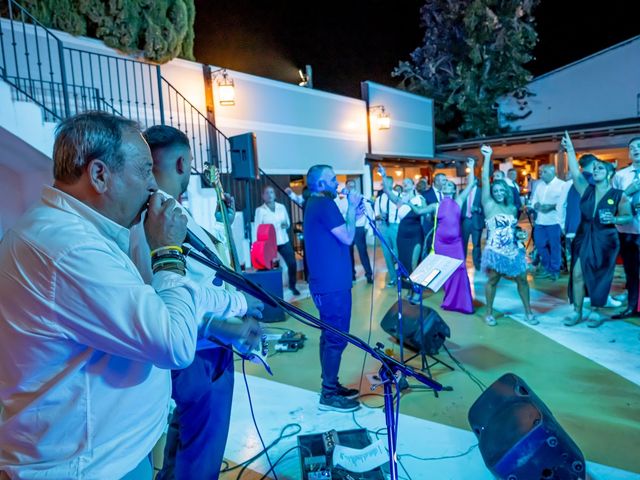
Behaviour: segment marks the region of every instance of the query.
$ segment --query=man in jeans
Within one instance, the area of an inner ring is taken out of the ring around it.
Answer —
[[[396,264],[394,258],[398,256],[397,241],[397,236],[400,220],[397,207],[395,203],[391,201],[388,195],[382,191],[377,197],[374,203],[375,216],[380,219],[379,224],[379,229],[387,245],[382,246],[383,253],[388,272],[388,276],[389,280],[386,286],[392,286],[396,285]],[[389,176],[383,178],[383,182],[388,184],[389,189],[393,189],[393,178]]]
[[[356,212],[361,209],[362,196],[356,191],[349,192],[346,216],[343,218],[334,200],[338,183],[335,174],[329,165],[315,165],[307,172],[307,182],[311,195],[306,203],[304,222],[304,232],[306,256],[308,261],[310,291],[322,321],[344,332],[349,332],[351,311],[352,265],[349,248],[353,242],[356,230]],[[320,337],[320,355],[322,386],[319,409],[343,412],[350,412],[359,408],[360,404],[355,398],[360,393],[355,389],[349,389],[339,384],[338,376],[342,353],[348,342],[338,335],[323,330]]]
[[[622,258],[626,281],[626,287],[628,294],[628,301],[627,308],[622,312],[613,316],[612,319],[622,319],[640,316],[638,309],[639,285],[640,237],[640,222],[638,214],[638,207],[640,203],[640,137],[634,137],[629,142],[628,146],[631,165],[617,172],[613,178],[612,183],[613,188],[622,189],[631,198],[634,218],[630,224],[618,226],[620,242],[620,254]]]
[[[564,225],[564,206],[566,193],[565,182],[557,178],[555,174],[555,168],[552,164],[541,165],[540,172],[541,182],[534,192],[531,202],[536,213],[534,233],[534,242],[540,258],[542,269],[537,278],[550,278],[554,281],[558,279],[561,263],[561,241],[562,225]]]

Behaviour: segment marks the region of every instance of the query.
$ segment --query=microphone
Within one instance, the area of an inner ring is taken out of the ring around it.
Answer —
[[[184,242],[190,244],[193,248],[195,250],[201,253],[205,257],[214,263],[218,265],[222,265],[222,263],[217,255],[206,246],[191,230],[187,229],[187,233]],[[223,281],[217,275],[213,280],[212,284],[218,287],[222,285]]]

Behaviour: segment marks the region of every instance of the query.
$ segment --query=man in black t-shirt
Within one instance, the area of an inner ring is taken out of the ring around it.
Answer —
[[[311,193],[306,203],[304,222],[305,251],[309,270],[309,285],[313,300],[319,311],[321,320],[344,332],[349,332],[351,309],[352,266],[349,246],[353,243],[356,229],[356,217],[361,205],[362,199],[361,195],[354,191],[348,195],[348,209],[344,219],[334,201],[338,184],[335,174],[329,165],[315,165],[307,172],[307,184]],[[356,399],[359,394],[358,390],[346,388],[339,383],[338,376],[342,353],[348,341],[336,335],[323,330],[320,337],[320,356],[322,375],[322,389],[320,399],[320,409],[347,412],[355,410],[361,406]]]

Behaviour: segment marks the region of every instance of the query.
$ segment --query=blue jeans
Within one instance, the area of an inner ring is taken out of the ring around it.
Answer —
[[[397,240],[398,224],[391,223],[387,225],[384,221],[379,224],[379,229],[384,239],[392,250],[396,257],[398,256]],[[396,282],[396,263],[394,257],[386,246],[381,246],[388,272],[389,281]]]
[[[234,379],[233,354],[226,348],[216,348],[197,351],[194,362],[185,369],[172,371],[172,396],[176,403],[176,408],[171,419],[164,455],[164,466],[155,480],[210,479],[218,478],[225,448],[229,427]]]
[[[322,393],[326,395],[335,394],[338,386],[338,376],[342,354],[347,345],[347,341],[335,334],[322,330],[320,337],[320,361],[322,373]],[[341,331],[349,333],[351,309],[352,302],[351,289],[323,294],[313,294],[313,300],[319,311],[321,320]]]
[[[561,264],[561,229],[559,224],[553,225],[536,225],[534,231],[534,238],[535,246],[539,255],[541,264],[546,271],[553,275],[559,275]]]

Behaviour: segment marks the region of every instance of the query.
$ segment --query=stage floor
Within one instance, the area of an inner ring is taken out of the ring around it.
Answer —
[[[523,322],[522,310],[514,283],[504,280],[499,283],[495,306],[500,313],[496,328],[484,325],[484,276],[468,266],[477,302],[476,313],[469,316],[440,310],[441,292],[425,297],[425,305],[434,308],[451,328],[451,339],[446,344],[454,357],[487,386],[508,371],[522,377],[542,400],[581,449],[588,462],[589,478],[596,480],[640,479],[640,458],[637,454],[640,443],[640,329],[637,321],[609,321],[597,329],[588,329],[584,323],[570,328],[562,326],[562,319],[570,309],[565,299],[568,276],[564,275],[556,282],[532,280],[532,307],[539,313],[540,325],[530,326]],[[467,421],[468,409],[482,392],[460,368],[450,371],[440,365],[432,369],[435,380],[454,389],[435,398],[432,392],[409,390],[402,394],[398,446],[401,462],[400,477],[407,479],[493,479],[484,465]],[[246,364],[248,382],[258,427],[266,444],[276,440],[286,423],[300,424],[302,434],[357,428],[358,423],[375,432],[385,426],[380,396],[366,396],[361,399],[367,406],[352,414],[320,412],[317,407],[320,376],[318,357],[318,332],[292,319],[285,322],[267,325],[266,329],[274,333],[284,328],[305,333],[308,337],[305,347],[298,352],[278,353],[268,359],[275,375],[271,377],[256,365]],[[396,290],[385,287],[384,263],[378,254],[374,286],[369,285],[360,278],[353,288],[352,333],[374,344],[380,341],[399,355],[398,345],[380,327],[380,320],[396,300]],[[240,463],[262,450],[251,417],[240,362],[236,362],[236,388],[231,429],[225,455],[231,464]],[[378,364],[350,345],[344,353],[340,377],[342,383],[361,388],[362,393],[369,393],[369,382],[360,373],[376,373]],[[279,479],[301,479],[298,451],[293,450],[275,467]],[[269,455],[273,463],[296,443],[296,435],[278,442]],[[270,467],[263,457],[250,465],[243,478],[260,478]],[[296,304],[313,314],[317,313],[310,298],[303,298]],[[617,272],[614,289],[622,289],[621,272]],[[220,478],[236,478],[238,469],[224,474]],[[451,363],[446,353],[442,350],[438,358]],[[419,368],[419,358],[411,363]],[[285,433],[296,431],[291,426]]]

